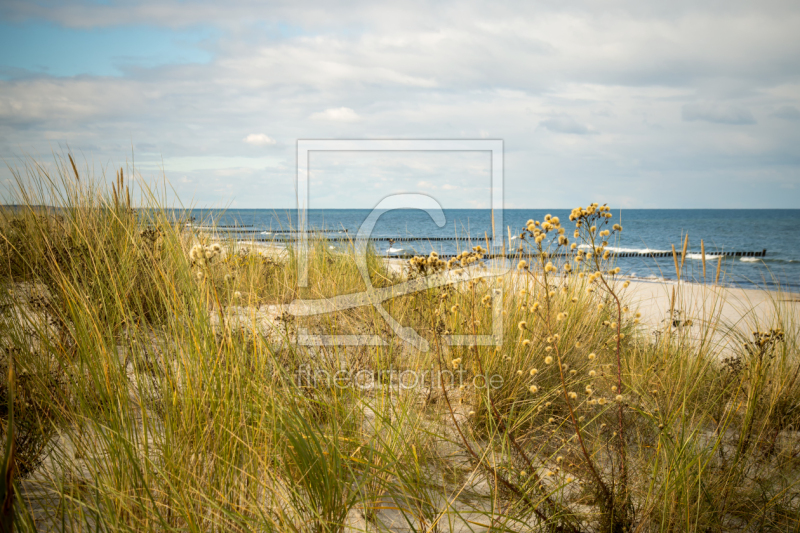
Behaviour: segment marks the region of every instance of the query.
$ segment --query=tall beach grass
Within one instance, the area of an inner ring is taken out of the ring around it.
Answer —
[[[511,274],[476,279],[485,252],[479,246],[448,263],[433,255],[408,261],[399,272],[369,250],[370,282],[377,288],[433,273],[450,276],[454,283],[392,298],[384,304],[393,318],[423,336],[430,349],[420,353],[398,339],[375,308],[367,306],[316,316],[294,316],[286,306],[297,299],[317,299],[366,290],[353,251],[332,251],[322,237],[313,242],[309,258],[309,287],[298,287],[295,249],[262,252],[187,229],[183,215],[165,207],[159,195],[120,170],[110,186],[65,158],[50,168],[35,162],[15,171],[17,189],[0,215],[0,428],[3,519],[21,531],[429,531],[800,531],[800,365],[797,318],[791,305],[774,294],[772,314],[743,314],[750,327],[725,323],[717,312],[723,292],[707,289],[706,317],[666,321],[655,333],[640,321],[627,283],[618,279],[604,245],[619,231],[605,206],[578,207],[567,222],[550,217],[518,229],[526,246]],[[303,346],[297,342],[298,333],[380,336],[381,345]],[[490,335],[498,315],[503,320],[502,346],[461,346],[444,343],[442,335]],[[555,256],[575,244],[591,244],[591,253]],[[680,284],[672,300],[670,317],[683,303]]]

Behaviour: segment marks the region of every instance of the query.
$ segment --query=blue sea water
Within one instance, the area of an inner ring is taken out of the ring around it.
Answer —
[[[717,264],[714,251],[767,251],[765,258],[725,257],[722,262],[723,282],[743,286],[782,287],[789,290],[800,290],[800,210],[742,210],[738,209],[646,210],[614,210],[612,223],[621,223],[624,229],[619,240],[610,244],[615,251],[671,251],[672,244],[680,252],[684,236],[689,235],[689,249],[682,277],[702,281],[700,241],[705,243],[708,279],[713,282]],[[449,209],[444,211],[446,224],[439,228],[425,212],[417,210],[396,210],[383,213],[372,233],[372,237],[461,237],[461,241],[430,242],[423,240],[411,242],[375,242],[378,253],[395,256],[436,251],[441,254],[451,254],[480,243],[486,247],[485,236],[492,236],[491,211],[484,209]],[[274,230],[297,229],[297,210],[220,210],[196,209],[191,212],[197,222],[248,226],[248,233],[230,235],[243,240],[252,238],[269,239],[287,235]],[[325,209],[307,211],[307,228],[323,230],[331,237],[354,235],[371,211],[367,209]],[[510,210],[503,210],[502,228],[495,215],[497,237],[503,236],[508,250],[516,248],[520,242],[517,237],[528,219],[542,220],[547,213],[560,217],[571,240],[573,225],[568,220],[570,209],[540,210],[536,209]],[[617,264],[625,274],[642,278],[676,279],[673,259],[645,257],[617,258]],[[508,249],[509,231],[512,239]]]

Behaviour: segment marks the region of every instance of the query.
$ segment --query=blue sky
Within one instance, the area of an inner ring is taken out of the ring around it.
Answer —
[[[174,30],[142,25],[109,28],[105,27],[82,29],[64,27],[45,21],[28,21],[21,23],[0,23],[0,47],[2,51],[2,78],[10,79],[39,75],[47,75],[57,77],[72,77],[81,75],[98,76],[124,76],[127,71],[137,68],[145,69],[172,64],[208,64],[213,58],[213,51],[202,46],[213,38],[214,31],[210,28],[201,28]]]
[[[561,3],[433,2],[289,2],[141,0],[126,2],[68,2],[7,0],[0,5],[0,157],[13,166],[27,156],[50,162],[53,151],[71,150],[98,172],[136,161],[136,170],[149,182],[165,176],[180,199],[198,206],[293,207],[297,138],[504,139],[506,206],[516,208],[561,208],[598,201],[621,207],[799,207],[800,193],[800,3],[769,0],[757,4],[738,0],[647,3],[630,0]],[[312,207],[372,207],[377,192],[416,188],[435,195],[449,207],[471,207],[481,202],[477,180],[489,175],[479,154],[431,157],[424,154],[363,158],[344,153],[337,158],[315,157],[318,188],[312,183]],[[0,167],[0,192],[8,196],[10,170]]]

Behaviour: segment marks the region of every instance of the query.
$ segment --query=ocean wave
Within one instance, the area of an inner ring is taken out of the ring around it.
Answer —
[[[265,231],[260,233],[262,235],[271,235],[272,233],[268,231]]]
[[[687,253],[686,256],[689,260],[690,259],[702,260],[704,254],[700,253]],[[705,260],[717,259],[724,256],[716,254],[716,255],[712,253],[705,253]]]
[[[741,256],[740,261],[745,262],[758,262],[762,260],[761,258],[755,257],[742,257]]]
[[[669,252],[669,250],[665,250],[645,248],[632,248],[622,247],[606,246],[604,249],[609,251],[613,253],[638,253],[642,254],[659,253],[664,253]],[[591,249],[592,247],[586,244],[582,244],[577,247],[580,249]]]
[[[400,252],[404,250],[403,248],[395,248],[391,247],[386,251],[389,253],[396,253]]]

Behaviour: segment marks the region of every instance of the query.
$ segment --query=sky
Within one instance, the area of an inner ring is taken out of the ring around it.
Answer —
[[[113,177],[115,168],[131,165],[146,183],[168,182],[168,193],[195,207],[295,208],[297,139],[502,139],[504,148],[504,203],[507,208],[569,208],[595,201],[623,208],[800,208],[800,2],[720,0],[645,2],[640,0],[492,2],[436,0],[381,3],[373,1],[287,2],[142,0],[128,1],[0,1],[0,158],[0,195],[8,202],[13,187],[12,170],[33,159],[49,166],[57,154],[73,153],[82,167]],[[392,191],[430,193],[446,207],[489,207],[490,162],[485,153],[353,153],[312,153],[309,190],[312,208],[370,208]]]

